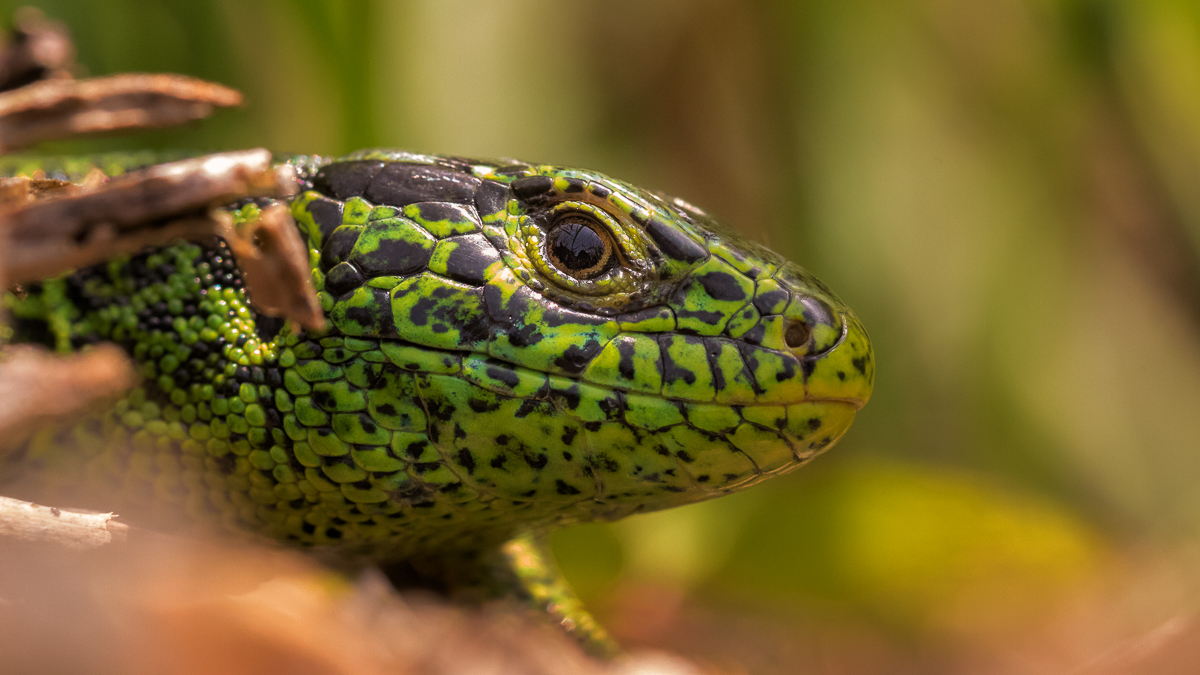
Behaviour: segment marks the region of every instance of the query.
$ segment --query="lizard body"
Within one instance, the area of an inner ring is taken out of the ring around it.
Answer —
[[[56,278],[7,299],[19,341],[42,342],[66,352],[103,339],[122,345],[139,365],[143,384],[109,410],[37,436],[24,449],[20,466],[43,486],[101,485],[149,511],[168,510],[352,559],[437,566],[446,560],[498,549],[514,538],[577,522],[612,519],[717,497],[794,469],[838,441],[870,394],[875,373],[870,342],[855,315],[809,273],[767,250],[736,237],[694,206],[588,171],[513,162],[488,162],[388,151],[365,151],[342,159],[294,158],[302,188],[289,207],[309,248],[314,283],[329,324],[324,331],[298,332],[257,312],[246,297],[239,271],[223,242],[179,243]],[[252,218],[263,203],[232,205],[236,218]]]

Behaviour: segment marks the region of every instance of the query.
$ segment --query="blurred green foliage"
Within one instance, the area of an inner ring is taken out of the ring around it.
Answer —
[[[1193,538],[1200,524],[1200,190],[1200,5],[1183,0],[807,0],[580,0],[180,0],[32,1],[72,28],[86,72],[175,71],[220,81],[245,91],[248,105],[190,129],[54,146],[56,150],[180,146],[198,149],[265,146],[284,152],[338,153],[373,144],[477,156],[505,155],[594,168],[697,202],[811,269],[855,307],[875,339],[878,363],[877,393],[841,446],[798,473],[728,499],[623,522],[565,530],[555,540],[565,568],[593,601],[630,580],[674,584],[712,598],[760,606],[849,607],[910,630],[954,618],[962,601],[1003,598],[1034,602],[1088,574],[1119,541]]]

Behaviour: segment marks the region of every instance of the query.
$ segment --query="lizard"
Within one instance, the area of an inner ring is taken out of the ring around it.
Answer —
[[[100,485],[144,513],[168,513],[261,535],[341,560],[388,565],[394,579],[432,581],[445,587],[513,586],[599,652],[612,652],[612,643],[571,592],[546,551],[544,533],[573,523],[606,521],[726,495],[797,468],[836,443],[871,395],[875,368],[871,342],[857,316],[813,275],[762,246],[742,239],[695,205],[591,171],[508,160],[488,161],[387,150],[365,150],[341,158],[288,157],[301,189],[286,203],[308,249],[313,281],[327,324],[323,330],[302,330],[256,311],[226,242],[177,242],[57,277],[4,296],[18,342],[40,342],[65,353],[105,340],[124,347],[139,369],[141,384],[105,411],[39,433],[19,451],[20,470],[69,495],[81,484]],[[267,204],[261,198],[227,206],[235,219],[252,220]]]

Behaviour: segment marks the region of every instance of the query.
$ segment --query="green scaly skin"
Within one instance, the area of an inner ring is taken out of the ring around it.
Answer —
[[[740,240],[693,206],[593,172],[511,162],[482,162],[387,151],[365,151],[340,160],[293,158],[304,188],[289,205],[310,250],[313,279],[329,324],[323,332],[298,332],[254,312],[226,248],[182,242],[55,279],[5,300],[17,322],[17,340],[39,340],[66,351],[103,339],[124,346],[141,368],[142,384],[110,410],[63,429],[48,429],[26,445],[22,465],[42,489],[59,486],[77,496],[81,480],[118,494],[136,511],[180,513],[355,560],[410,563],[418,572],[463,581],[447,571],[507,563],[532,598],[600,644],[605,641],[539,551],[534,534],[577,522],[607,520],[718,497],[795,469],[839,440],[871,392],[874,370],[871,346],[858,318],[810,274],[759,246]],[[604,272],[583,281],[563,272],[548,252],[547,233],[561,217],[585,218],[609,234],[614,256]],[[261,204],[232,207],[238,220],[252,220]]]

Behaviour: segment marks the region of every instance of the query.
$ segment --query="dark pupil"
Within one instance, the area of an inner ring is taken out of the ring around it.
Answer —
[[[553,256],[569,272],[593,273],[600,270],[595,269],[604,262],[607,252],[606,241],[591,227],[579,221],[566,221],[556,225],[550,235],[550,245]]]

